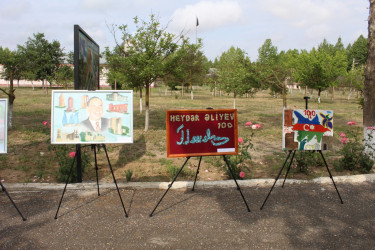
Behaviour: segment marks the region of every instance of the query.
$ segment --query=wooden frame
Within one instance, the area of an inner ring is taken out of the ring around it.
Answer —
[[[171,110],[167,111],[166,116],[167,153],[167,157],[209,156],[218,155],[238,155],[238,130],[237,109],[220,109],[216,110],[212,109],[207,109],[205,110]]]
[[[329,136],[333,136],[333,110],[321,110],[309,109],[305,110],[301,109],[283,109],[283,131],[282,146],[283,150],[323,150],[327,145],[328,140],[322,138]]]
[[[133,90],[120,90],[116,91],[110,90],[99,90],[95,91],[79,90],[52,90],[51,115],[51,144],[96,144],[119,143],[133,143]]]

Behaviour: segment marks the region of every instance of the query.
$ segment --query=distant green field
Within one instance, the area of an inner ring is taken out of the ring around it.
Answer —
[[[169,181],[171,168],[180,167],[184,159],[179,158],[167,159],[166,154],[166,143],[165,120],[166,110],[173,109],[203,109],[210,107],[217,109],[224,109],[233,108],[233,96],[226,95],[214,97],[207,87],[196,87],[194,91],[194,100],[190,99],[190,93],[182,97],[178,91],[165,91],[165,87],[152,89],[150,101],[150,124],[148,132],[144,132],[144,111],[140,114],[139,105],[139,93],[134,92],[134,143],[123,145],[108,145],[108,150],[117,178],[121,181],[125,181],[125,174],[127,170],[133,170],[132,181]],[[48,96],[43,89],[18,88],[15,93],[13,128],[8,131],[8,154],[0,155],[0,177],[7,182],[56,182],[54,177],[58,167],[57,163],[53,158],[54,152],[49,150],[49,128],[43,125],[43,121],[50,122],[51,100],[51,92]],[[286,154],[281,150],[282,120],[282,99],[272,97],[267,90],[248,98],[242,97],[236,99],[236,107],[238,111],[239,137],[248,138],[252,130],[244,125],[247,121],[262,124],[261,130],[256,130],[253,138],[254,148],[251,152],[252,160],[247,162],[246,178],[274,178],[285,158]],[[362,127],[362,111],[359,106],[358,99],[351,97],[348,101],[347,94],[340,91],[335,91],[335,98],[332,103],[330,93],[322,93],[321,104],[317,103],[316,94],[309,91],[309,109],[329,109],[334,111],[334,127],[335,135],[332,141],[332,149],[325,152],[329,163],[336,157],[336,151],[342,146],[338,134],[346,129],[348,121],[355,121],[358,127]],[[205,170],[200,172],[199,177],[202,180],[219,180],[228,178],[222,167],[223,163],[216,157],[205,157],[201,167]],[[295,90],[287,95],[287,104],[289,108],[305,108],[304,91]],[[327,176],[326,170],[321,167],[315,167],[307,174],[291,173],[291,177],[300,178],[312,178],[318,176]],[[100,177],[105,181],[112,181],[104,154],[99,153]],[[199,160],[193,159],[180,179],[193,179],[193,177]],[[91,167],[84,173],[84,181],[95,180],[95,169]],[[340,175],[349,173],[335,173]],[[2,98],[7,97],[1,93]]]

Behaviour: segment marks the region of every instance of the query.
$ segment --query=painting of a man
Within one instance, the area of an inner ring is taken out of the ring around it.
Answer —
[[[103,132],[107,130],[109,126],[109,120],[105,118],[101,117],[103,116],[103,103],[101,99],[97,97],[93,97],[88,100],[87,105],[88,118],[80,123],[82,125],[90,131],[95,132]]]

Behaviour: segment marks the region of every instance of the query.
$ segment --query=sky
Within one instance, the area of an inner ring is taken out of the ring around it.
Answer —
[[[102,52],[106,47],[113,48],[115,44],[115,40],[110,28],[114,25],[128,25],[129,32],[135,32],[134,17],[149,21],[151,13],[156,15],[163,27],[167,27],[167,31],[174,34],[184,33],[189,37],[191,42],[195,42],[197,37],[202,39],[204,53],[210,61],[218,57],[232,46],[237,47],[245,51],[253,62],[258,58],[258,50],[266,39],[270,38],[279,51],[291,49],[304,49],[309,50],[313,47],[317,47],[324,39],[334,44],[340,36],[345,46],[354,42],[361,34],[367,38],[368,32],[369,0],[188,0],[55,0],[0,0],[0,46],[15,50],[18,45],[24,45],[28,38],[37,33],[44,33],[45,37],[51,42],[55,40],[59,41],[65,52],[73,51],[73,28],[76,23],[82,28],[99,44]],[[116,32],[117,38],[121,37],[120,32]],[[200,22],[196,27],[196,17]]]

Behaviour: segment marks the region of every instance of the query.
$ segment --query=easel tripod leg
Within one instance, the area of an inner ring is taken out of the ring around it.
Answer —
[[[284,163],[277,176],[272,187],[271,188],[264,202],[263,203],[263,204],[260,209],[261,210],[262,210],[272,191],[282,172],[292,152],[292,150],[290,150],[288,155],[285,161],[284,162]]]
[[[197,170],[196,172],[195,179],[193,185],[192,191],[194,191],[195,186],[198,174],[199,174],[200,164],[201,164],[202,156],[200,156],[200,157]]]
[[[323,154],[321,150],[319,150],[320,153],[322,157],[325,164],[327,170],[332,181],[338,195],[341,202],[341,204],[343,204],[343,200],[342,199],[335,183],[332,175],[328,167],[328,165]]]
[[[22,214],[16,205],[13,200],[10,196],[6,189],[0,181],[0,184],[2,188],[2,189],[8,197],[13,205],[16,209],[20,216],[22,217],[23,221],[26,221],[26,219]]]
[[[128,215],[125,208],[120,192],[114,175],[110,161],[108,155],[105,144],[102,145],[105,151],[105,152],[108,162],[112,176],[118,193],[123,209],[126,217],[128,217]]]
[[[284,180],[282,185],[282,189],[284,187],[286,180],[292,164],[293,163],[294,155],[295,157],[296,150],[294,150],[293,154],[288,167]]]
[[[92,150],[94,151],[95,167],[96,174],[97,186],[98,196],[100,196],[99,186],[98,173],[97,157],[96,152],[96,147],[97,149],[96,145],[92,145]]]
[[[238,192],[239,191],[242,198],[246,206],[248,212],[250,212],[250,209],[240,188],[240,186],[238,184],[231,167],[229,164],[225,155],[223,155],[224,160],[227,165],[228,168],[237,187]]]
[[[67,185],[69,181],[70,177],[72,173],[73,168],[77,155],[77,153],[76,153],[73,160],[68,176],[66,180],[66,182],[61,198],[57,209],[56,214],[54,218],[57,219],[57,216],[62,202]]]
[[[152,217],[154,212],[157,208],[169,190],[172,186],[175,181],[182,170],[183,169],[190,158],[190,157],[191,156],[187,157],[184,163],[177,174],[176,175],[171,183],[169,184],[167,189],[155,207],[149,216]]]

